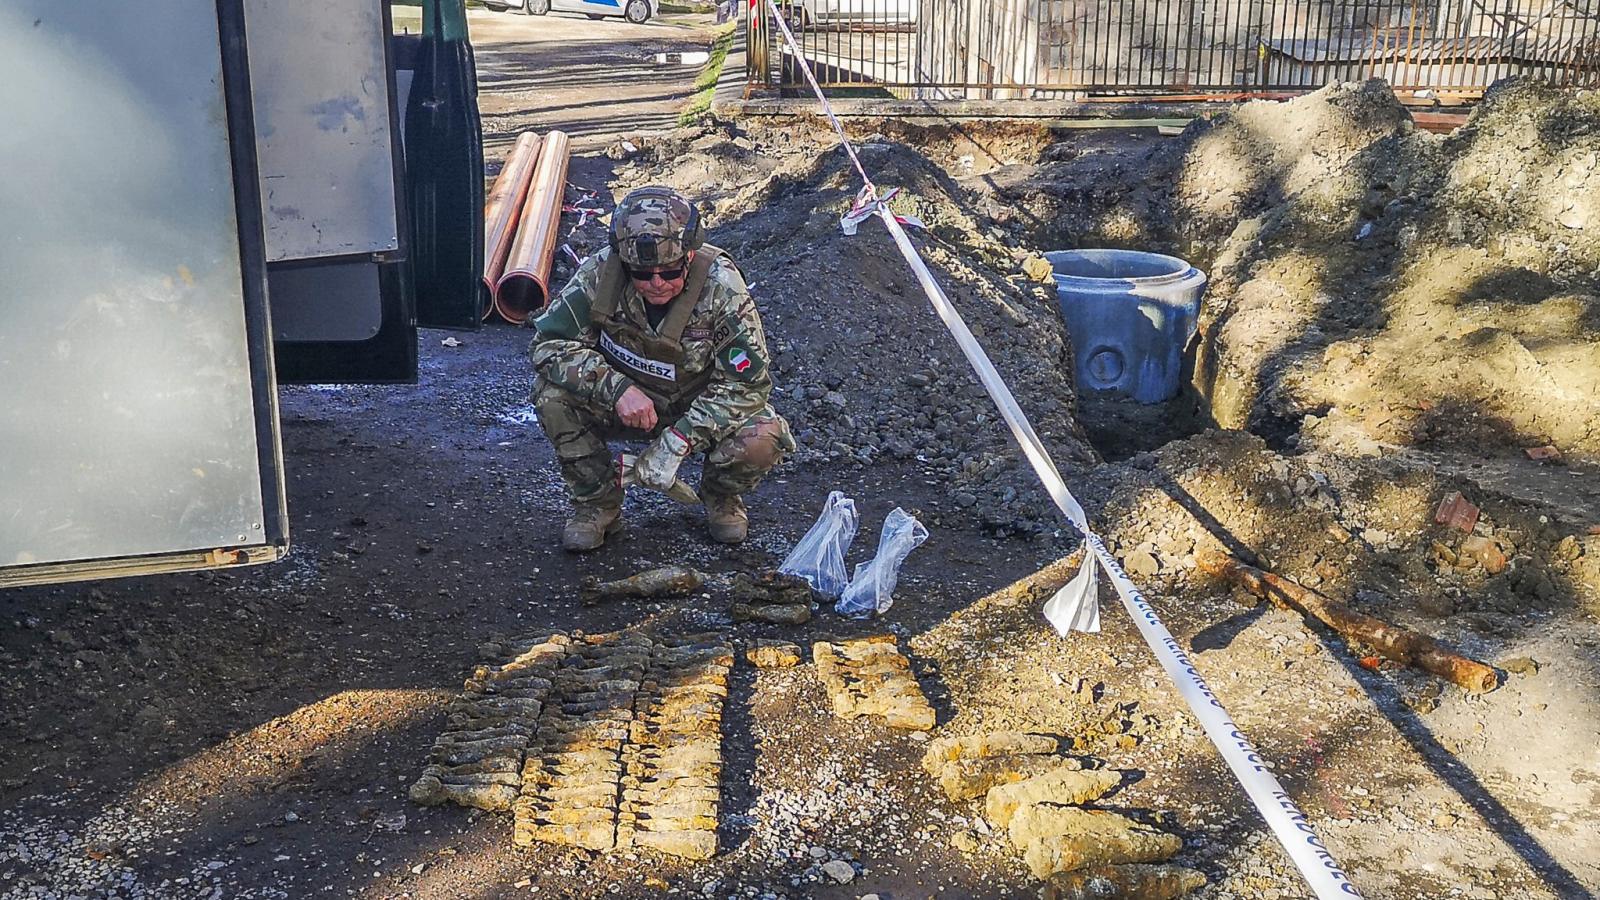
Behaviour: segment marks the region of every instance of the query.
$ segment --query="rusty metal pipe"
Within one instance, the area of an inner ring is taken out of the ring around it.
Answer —
[[[555,252],[569,159],[569,138],[564,132],[552,131],[544,135],[530,187],[522,210],[519,228],[508,258],[506,270],[497,283],[494,300],[496,312],[509,323],[523,324],[528,316],[544,307],[549,300],[549,278]]]
[[[492,300],[498,282],[505,269],[527,194],[531,185],[541,137],[530,131],[521,134],[507,157],[486,199],[484,212],[485,232],[485,252],[482,282],[492,302],[485,304],[484,319],[488,318],[494,311]]]

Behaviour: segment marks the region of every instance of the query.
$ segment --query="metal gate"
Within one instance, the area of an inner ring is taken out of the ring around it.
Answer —
[[[1524,74],[1563,85],[1600,86],[1600,0],[1026,0],[781,0],[781,7],[820,83],[837,93],[917,99],[1082,99],[1124,97],[1212,99],[1307,92],[1330,82],[1384,77],[1398,93],[1415,97],[1470,100],[1499,78]],[[806,87],[791,52],[757,5],[749,23],[748,77],[753,86],[788,91]]]

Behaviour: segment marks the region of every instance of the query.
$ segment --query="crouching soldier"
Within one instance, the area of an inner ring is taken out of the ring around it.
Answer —
[[[605,437],[649,436],[653,439],[631,470],[629,481],[663,492],[671,488],[686,457],[705,454],[699,489],[710,534],[718,542],[737,543],[747,538],[748,517],[742,498],[796,446],[787,424],[767,403],[772,389],[762,322],[738,268],[722,250],[705,243],[698,212],[688,200],[667,187],[648,187],[630,193],[613,212],[608,247],[584,262],[560,294],[534,322],[538,333],[529,352],[537,375],[532,398],[575,507],[562,538],[569,551],[593,550],[620,527],[623,488]]]

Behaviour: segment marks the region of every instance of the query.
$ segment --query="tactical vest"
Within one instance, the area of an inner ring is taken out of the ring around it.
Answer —
[[[725,250],[704,243],[696,252],[690,265],[683,290],[669,302],[669,309],[658,330],[654,332],[629,320],[619,309],[629,277],[620,258],[615,253],[608,257],[602,268],[596,293],[590,307],[591,322],[599,331],[598,349],[611,365],[637,383],[658,404],[674,410],[684,407],[708,385],[712,374],[712,368],[690,375],[683,372],[684,353],[682,335],[707,284],[717,259],[726,257]]]

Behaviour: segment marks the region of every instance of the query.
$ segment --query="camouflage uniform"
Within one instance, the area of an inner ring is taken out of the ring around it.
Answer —
[[[709,244],[697,252],[716,256],[698,297],[688,311],[678,310],[681,353],[662,353],[662,332],[672,330],[672,309],[658,331],[649,324],[644,301],[628,279],[606,278],[609,248],[584,262],[553,303],[534,322],[538,332],[529,352],[537,375],[532,396],[541,424],[554,447],[568,489],[575,504],[620,505],[622,495],[615,461],[604,441],[607,436],[641,436],[645,433],[624,427],[614,406],[628,387],[639,387],[655,404],[658,423],[652,435],[673,427],[689,442],[691,453],[706,453],[699,491],[708,498],[746,494],[796,446],[787,424],[767,403],[772,389],[763,324],[737,267]],[[607,284],[621,295],[607,304],[598,295]],[[689,299],[686,292],[669,303],[674,310]],[[613,307],[609,316],[591,314],[601,307]]]

